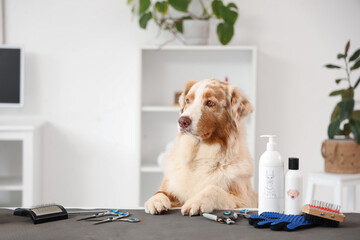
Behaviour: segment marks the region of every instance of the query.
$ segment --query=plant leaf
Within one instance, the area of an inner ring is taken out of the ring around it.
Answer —
[[[339,118],[340,114],[340,109],[338,105],[336,105],[331,116],[331,122],[332,122],[338,118]]]
[[[351,56],[349,60],[350,62],[356,60],[360,55],[360,49],[358,49],[358,50],[354,52],[352,56]]]
[[[353,133],[354,137],[358,144],[360,144],[360,121],[358,120],[349,119],[351,120],[349,121],[351,132]]]
[[[191,0],[168,0],[168,3],[175,9],[182,12],[187,12],[189,4],[190,4]]]
[[[342,95],[342,100],[349,99],[353,99],[354,96],[354,92],[353,88],[349,88],[347,89],[346,89],[342,92],[341,97]]]
[[[227,6],[229,9],[232,8],[238,9],[237,5],[234,3],[232,2],[227,5]]]
[[[139,3],[139,15],[141,15],[146,12],[149,7],[150,7],[151,1],[152,0],[140,0]]]
[[[353,112],[354,104],[354,100],[352,99],[345,99],[337,104],[337,107],[338,105],[340,109],[339,120],[342,121],[346,119],[351,116],[352,112]]]
[[[345,123],[347,124],[344,124],[342,134],[346,136],[346,137],[350,137],[349,136],[351,132],[350,126],[349,123]]]
[[[342,68],[339,66],[331,64],[328,64],[324,66],[327,68],[332,68],[330,69],[337,68]]]
[[[356,61],[354,65],[350,68],[350,70],[354,70],[360,67],[360,59]]]
[[[217,29],[217,34],[218,38],[221,43],[221,44],[225,45],[230,42],[234,33],[234,28],[232,24],[226,22],[218,24]]]
[[[355,120],[359,120],[360,122],[360,110],[355,110],[357,111],[353,111],[351,118]]]
[[[178,23],[175,25],[175,26],[178,32],[183,33],[183,22],[182,21]]]
[[[341,79],[337,79],[334,81],[338,84],[343,80],[345,80],[345,78],[339,78]]]
[[[338,133],[340,124],[340,119],[335,119],[337,120],[332,121],[329,126],[328,129],[328,135],[330,139],[333,139],[336,134]]]
[[[139,22],[139,24],[141,28],[146,29],[148,21],[152,18],[152,14],[153,13],[149,12],[144,14],[140,17]]]
[[[130,5],[133,1],[134,0],[127,0],[127,4]]]
[[[354,89],[359,85],[360,81],[360,76],[359,78],[355,84],[354,87]]]
[[[237,11],[231,10],[228,4],[226,7],[222,7],[220,13],[221,18],[224,19],[225,22],[234,25],[238,17],[238,15]]]
[[[338,54],[337,57],[338,59],[345,58],[348,56],[343,54]]]
[[[164,15],[166,15],[168,11],[168,2],[164,1],[162,2],[156,2],[155,7],[155,9],[159,12]]]
[[[342,91],[345,91],[345,89],[341,89],[343,90],[337,90],[330,93],[329,96],[333,96],[340,95],[344,92]]]
[[[343,100],[346,99],[352,99],[354,95],[354,91],[353,88],[349,88],[347,89],[337,90],[330,93],[329,96],[334,96],[341,95]]]
[[[345,55],[347,55],[350,45],[350,40],[349,40],[346,45],[345,50]]]
[[[215,16],[219,19],[221,18],[220,11],[221,13],[221,10],[224,6],[222,1],[220,0],[213,0],[212,5],[211,3],[212,9],[212,10]]]

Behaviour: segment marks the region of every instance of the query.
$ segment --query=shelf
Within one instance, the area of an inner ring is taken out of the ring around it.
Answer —
[[[230,83],[242,89],[254,106],[256,105],[256,47],[252,46],[223,46],[219,45],[207,46],[166,45],[160,49],[158,46],[145,46],[140,49],[141,58],[140,65],[140,93],[141,97],[140,110],[140,127],[141,131],[138,143],[140,171],[139,198],[141,205],[158,190],[162,182],[163,172],[161,167],[157,166],[157,159],[168,147],[170,142],[173,142],[178,131],[178,121],[180,108],[170,106],[174,102],[175,92],[182,91],[188,80],[199,80],[213,78],[217,78],[221,80],[228,78]],[[255,131],[255,112],[246,122],[249,147],[252,155],[254,155]]]
[[[156,165],[150,166],[152,165],[148,165],[146,166],[141,166],[141,172],[150,173],[161,173],[163,172],[161,167],[160,167]]]
[[[179,107],[165,106],[143,106],[142,109],[143,112],[179,112],[180,108]]]
[[[23,189],[21,177],[0,177],[0,191],[22,191]]]
[[[142,187],[140,194],[139,204],[140,206],[144,206],[144,203],[159,190],[162,183],[163,177],[163,175],[159,173],[142,173],[140,177],[140,183]]]
[[[33,116],[22,117],[18,117],[8,116],[5,115],[0,117],[0,131],[14,131],[12,132],[21,131],[33,131],[44,123],[44,122],[41,118]]]
[[[13,208],[17,207],[22,206],[22,200],[23,192],[21,191],[2,191],[0,194],[0,207],[3,208]],[[27,205],[30,206],[32,205]]]
[[[217,50],[254,50],[257,48],[253,46],[226,46],[216,45],[196,46],[176,45],[168,45],[159,49],[159,46],[146,46],[142,47],[142,50],[155,50],[159,51],[174,50],[204,50],[202,51]]]

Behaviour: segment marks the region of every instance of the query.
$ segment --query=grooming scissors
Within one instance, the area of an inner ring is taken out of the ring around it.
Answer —
[[[94,223],[95,225],[109,222],[120,221],[122,221],[134,223],[141,221],[137,218],[123,218],[128,216],[129,215],[125,216],[126,215],[120,215],[116,217],[110,217],[108,218]]]
[[[78,221],[91,219],[93,218],[97,218],[105,216],[129,216],[129,213],[128,212],[124,213],[120,211],[119,210],[119,209],[115,210],[109,210],[105,212],[99,212],[92,215],[84,218],[78,219]]]

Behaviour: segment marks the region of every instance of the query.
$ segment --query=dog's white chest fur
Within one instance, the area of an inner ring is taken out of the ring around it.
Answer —
[[[215,144],[213,145],[208,145],[200,142],[200,141],[193,137],[185,135],[180,135],[177,139],[176,147],[169,152],[165,160],[164,167],[165,176],[168,176],[169,181],[168,184],[168,191],[176,196],[180,202],[184,202],[202,190],[207,186],[211,185],[215,185],[224,189],[228,189],[229,176],[232,176],[228,172],[227,165],[224,165],[223,156],[219,156],[220,152],[220,145]]]

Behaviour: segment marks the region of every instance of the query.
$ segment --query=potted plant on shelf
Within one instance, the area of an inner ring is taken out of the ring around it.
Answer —
[[[220,42],[224,45],[228,44],[231,40],[234,34],[234,24],[236,23],[238,16],[238,6],[234,3],[224,4],[222,0],[211,0],[211,5],[207,6],[202,0],[198,0],[202,9],[202,13],[197,15],[189,11],[189,6],[192,0],[166,0],[162,1],[140,0],[128,0],[128,4],[132,6],[132,12],[139,15],[139,24],[141,28],[146,29],[147,25],[150,20],[153,20],[159,29],[168,31],[173,34],[174,37],[187,44],[192,45],[207,45],[209,34],[209,20],[215,18],[219,20],[217,27],[217,35]],[[169,8],[175,9],[175,14],[169,14]],[[185,41],[181,38],[184,37]]]
[[[343,82],[347,84],[346,88],[334,91],[330,93],[330,96],[341,96],[341,101],[336,104],[331,116],[331,121],[328,127],[328,136],[330,140],[325,140],[322,145],[322,154],[325,160],[325,171],[333,173],[360,173],[360,110],[355,110],[354,93],[360,82],[360,77],[353,85],[350,78],[352,72],[360,67],[360,48],[351,55],[347,55],[350,47],[350,42],[349,40],[345,47],[344,53],[339,53],[337,56],[338,59],[344,61],[344,65],[342,66],[331,64],[324,65],[326,68],[333,69],[341,69],[345,71],[346,75],[344,77],[335,80],[336,84]]]

